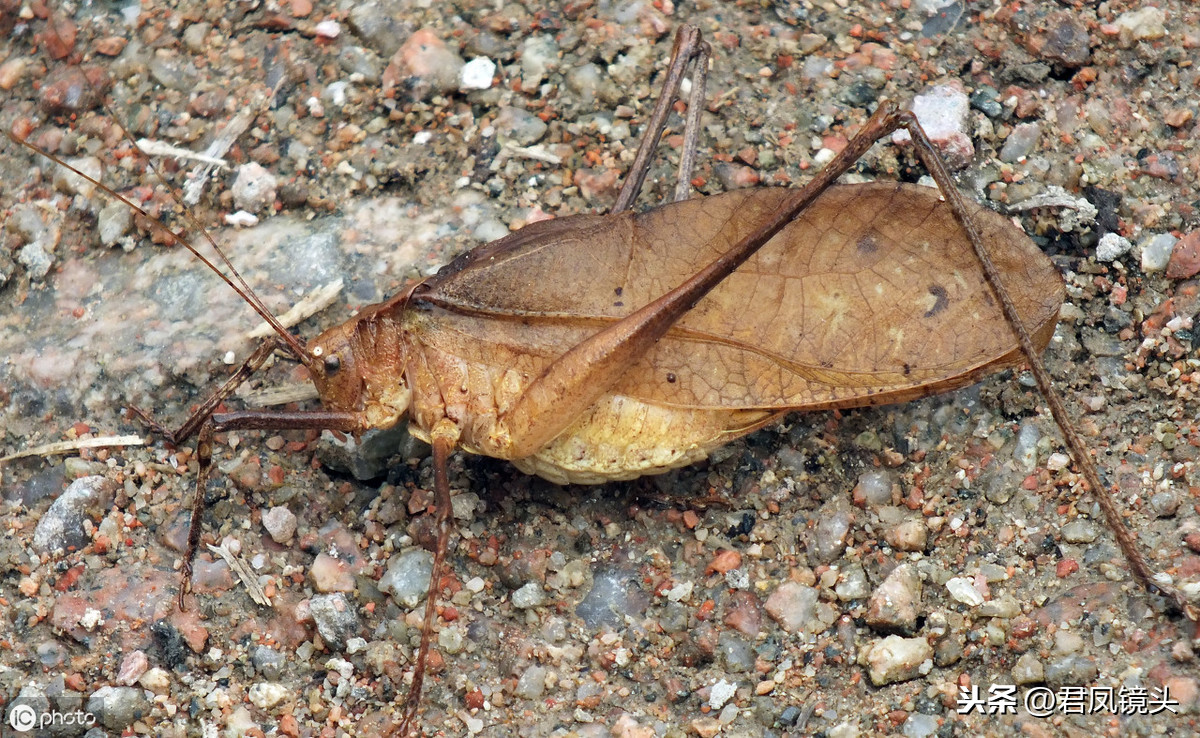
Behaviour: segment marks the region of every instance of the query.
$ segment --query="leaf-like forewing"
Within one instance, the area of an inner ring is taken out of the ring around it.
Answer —
[[[621,380],[612,391],[653,402],[704,408],[772,408],[839,407],[900,401],[969,384],[987,373],[1021,361],[1016,341],[987,285],[963,231],[935,189],[904,184],[876,183],[834,186],[686,314]],[[539,223],[463,256],[438,273],[418,296],[428,311],[423,339],[473,361],[503,360],[533,374],[583,339],[674,288],[753,231],[754,227],[779,209],[790,191],[756,188],[671,204],[636,215],[578,216]],[[969,202],[975,220],[1030,333],[1044,346],[1052,333],[1064,292],[1058,272],[1021,230],[994,213]]]

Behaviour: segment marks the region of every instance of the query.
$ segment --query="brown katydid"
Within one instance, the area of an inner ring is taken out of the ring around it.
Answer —
[[[512,460],[521,468],[561,482],[634,476],[697,460],[706,452],[789,411],[897,402],[969,384],[985,374],[1035,357],[1052,333],[1061,293],[1057,273],[1023,235],[994,214],[960,199],[910,115],[883,105],[841,155],[802,190],[754,190],[669,205],[638,216],[628,214],[656,136],[648,135],[612,215],[569,218],[536,225],[465,255],[420,285],[305,344],[281,331],[280,338],[310,370],[321,393],[323,411],[298,413],[244,412],[209,415],[234,384],[267,360],[276,344],[258,349],[224,389],[167,438],[178,443],[199,432],[201,465],[188,558],[197,544],[210,434],[236,428],[330,428],[352,432],[399,422],[406,412],[416,432],[433,440],[439,515],[438,563],[449,539],[446,459],[455,446]],[[932,190],[892,185],[834,186],[820,194],[875,141],[898,127],[908,127],[948,200],[944,204]],[[659,108],[664,112],[692,55],[704,60],[702,41],[684,29]],[[989,275],[1020,275],[995,286],[1001,304],[1012,293],[1016,319],[1001,312],[981,277],[972,277],[975,256],[965,251],[964,226]],[[517,288],[539,273],[558,289],[531,306]],[[412,694],[418,697],[437,591],[432,587]],[[1117,533],[1139,577],[1146,581],[1150,571],[1131,551],[1128,535]],[[1032,327],[1021,341],[1004,328],[1005,319]],[[928,336],[956,330],[962,338],[935,344]],[[767,292],[770,311],[753,310]],[[879,290],[881,303],[871,303],[869,289]],[[878,321],[881,306],[895,313]],[[1082,448],[1067,435],[1074,454]]]

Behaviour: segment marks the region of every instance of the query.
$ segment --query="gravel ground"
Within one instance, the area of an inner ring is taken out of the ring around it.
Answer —
[[[248,124],[194,210],[274,311],[340,276],[347,285],[334,305],[300,327],[309,336],[467,249],[541,217],[606,209],[627,166],[679,22],[697,23],[715,48],[697,179],[701,192],[803,182],[884,98],[923,100],[950,120],[936,138],[968,194],[1014,215],[1063,270],[1070,298],[1046,359],[1154,566],[1200,597],[1198,370],[1192,321],[1200,310],[1197,100],[1200,15],[1189,3],[914,2],[570,3],[551,8],[493,2],[192,4],[67,9],[48,41],[42,4],[0,0],[0,125],[100,172],[105,182],[170,220],[178,211],[77,76],[93,76],[135,135],[199,151],[243,112]],[[1200,710],[1194,627],[1137,587],[1023,377],[1008,373],[958,393],[879,410],[805,414],[731,445],[705,464],[633,483],[561,488],[521,475],[502,461],[456,457],[451,468],[460,530],[421,724],[428,734],[531,735],[1194,735]],[[173,609],[195,468],[188,449],[129,447],[5,463],[0,548],[0,698],[6,707],[93,715],[108,734],[369,735],[386,733],[397,715],[420,622],[411,590],[419,591],[431,464],[414,442],[389,461],[302,433],[238,433],[222,438],[204,531],[272,597],[260,606],[220,556],[198,561],[196,608]],[[8,143],[1,169],[0,454],[81,436],[141,432],[119,412],[132,403],[174,423],[248,352],[255,316],[186,253],[158,244],[144,222]],[[1018,686],[1016,714],[956,714],[959,688]],[[909,151],[880,144],[848,178],[920,178]],[[641,202],[660,202],[671,188],[677,117]],[[1062,701],[1045,717],[1026,710],[1024,695],[1051,693]],[[251,389],[303,381],[281,364]],[[1134,701],[1115,711],[1087,706],[1108,691]],[[257,226],[225,228],[225,215],[253,212]],[[177,181],[194,164],[167,157],[161,165]],[[1164,687],[1177,705],[1150,715]]]

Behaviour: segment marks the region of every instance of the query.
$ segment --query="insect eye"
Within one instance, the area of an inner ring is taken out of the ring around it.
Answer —
[[[341,365],[340,357],[336,354],[325,357],[324,362],[324,366],[326,373],[331,374],[339,370]]]

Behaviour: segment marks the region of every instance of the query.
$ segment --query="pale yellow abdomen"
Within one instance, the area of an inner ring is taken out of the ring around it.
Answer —
[[[643,475],[659,473],[703,460],[715,449],[769,421],[774,414],[757,410],[702,410],[670,408],[622,396],[607,395],[560,435],[532,456],[509,460],[520,470],[560,484],[591,484],[632,479]]]

